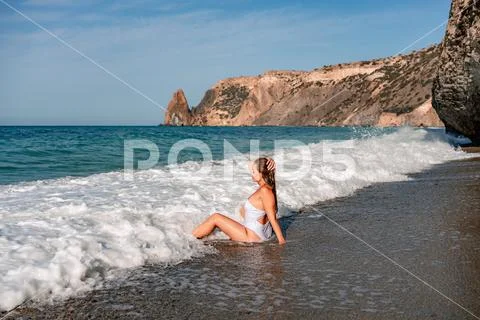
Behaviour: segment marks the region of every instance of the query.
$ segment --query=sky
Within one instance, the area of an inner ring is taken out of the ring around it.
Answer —
[[[258,75],[270,70],[310,70],[325,65],[378,58],[404,53],[441,42],[445,31],[444,25],[429,33],[448,19],[450,0],[405,0],[399,1],[371,0],[288,1],[282,0],[201,0],[195,1],[133,0],[127,1],[75,0],[0,0],[0,125],[155,125],[163,122],[165,109],[175,90],[183,88],[191,107],[197,105],[207,90],[222,78],[246,75]]]

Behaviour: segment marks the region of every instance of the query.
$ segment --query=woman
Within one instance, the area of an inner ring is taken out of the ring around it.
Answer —
[[[286,243],[276,216],[278,209],[275,181],[275,162],[269,158],[259,158],[249,164],[249,167],[253,180],[258,183],[259,187],[246,201],[240,212],[244,220],[243,224],[236,221],[218,212],[214,213],[201,224],[193,230],[192,234],[198,238],[202,238],[212,233],[216,226],[234,241],[251,242],[261,242],[269,239],[272,234],[272,227],[277,237],[279,244],[284,244]]]

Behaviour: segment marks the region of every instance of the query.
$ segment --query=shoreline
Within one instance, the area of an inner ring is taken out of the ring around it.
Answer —
[[[6,319],[31,317],[36,319],[65,318],[85,319],[90,318],[108,319],[119,318],[220,318],[233,316],[240,319],[271,318],[291,319],[300,317],[310,319],[325,317],[336,319],[373,319],[474,318],[467,313],[327,220],[323,214],[337,222],[476,315],[480,314],[477,294],[480,289],[480,178],[480,157],[443,163],[423,172],[411,175],[411,181],[380,183],[359,190],[352,196],[325,201],[303,209],[295,216],[282,219],[282,225],[287,237],[287,245],[279,248],[275,239],[260,245],[245,245],[222,241],[215,242],[217,254],[185,261],[175,266],[166,267],[151,265],[132,270],[124,280],[107,284],[103,289],[95,290],[53,305],[29,302],[12,312]]]
[[[480,158],[480,146],[470,146],[468,147],[461,147],[462,150],[468,153],[479,153],[478,157],[479,156]]]

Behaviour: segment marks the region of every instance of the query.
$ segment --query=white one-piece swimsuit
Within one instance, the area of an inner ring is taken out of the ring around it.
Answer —
[[[264,224],[260,223],[258,220],[266,214],[264,210],[260,210],[253,206],[247,198],[244,206],[245,212],[243,225],[247,228],[255,232],[259,237],[263,241],[268,240],[272,235],[272,228],[269,220]]]

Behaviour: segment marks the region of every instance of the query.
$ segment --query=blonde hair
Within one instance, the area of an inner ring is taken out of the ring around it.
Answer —
[[[271,187],[274,194],[275,202],[275,210],[277,213],[278,209],[278,205],[276,189],[275,173],[275,169],[269,170],[267,166],[267,164],[268,158],[262,157],[260,158],[259,158],[254,161],[254,165],[262,176],[267,185]]]

